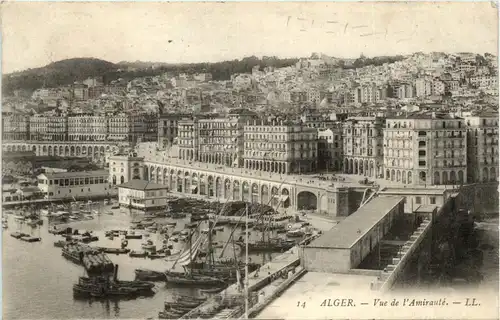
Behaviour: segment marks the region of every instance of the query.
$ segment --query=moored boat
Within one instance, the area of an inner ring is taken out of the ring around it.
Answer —
[[[166,280],[164,272],[160,272],[151,270],[143,269],[136,269],[135,272],[135,276],[137,280],[150,281],[162,281]]]
[[[214,277],[199,275],[190,274],[192,275],[174,272],[165,272],[166,282],[170,284],[178,285],[193,286],[216,286],[223,285],[225,282],[222,280]]]
[[[132,257],[145,257],[149,254],[145,251],[139,251],[133,250],[129,252],[129,256]]]

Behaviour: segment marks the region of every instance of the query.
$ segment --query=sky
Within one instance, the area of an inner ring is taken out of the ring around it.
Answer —
[[[79,57],[94,57],[112,62],[127,61],[147,61],[176,63],[193,62],[212,62],[254,56],[303,57],[318,52],[337,57],[356,58],[363,54],[367,56],[405,54],[422,51],[498,53],[498,11],[488,2],[388,3],[376,2],[301,2],[179,3],[129,2],[109,3],[3,2],[1,11],[2,27],[2,74],[46,65],[57,60]]]

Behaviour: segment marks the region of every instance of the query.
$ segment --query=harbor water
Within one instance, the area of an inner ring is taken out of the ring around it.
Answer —
[[[72,289],[73,284],[78,282],[78,277],[85,275],[84,268],[65,259],[61,254],[61,248],[54,247],[53,242],[65,239],[58,235],[53,235],[48,232],[48,221],[44,220],[44,225],[36,229],[18,223],[9,214],[9,228],[4,230],[2,234],[3,256],[2,270],[3,292],[3,319],[49,319],[96,318],[101,319],[122,318],[145,319],[151,317],[157,318],[159,311],[163,310],[165,301],[172,301],[177,294],[199,296],[199,289],[170,287],[164,282],[156,282],[157,292],[154,296],[129,300],[112,301],[100,300],[77,300],[73,298]],[[93,220],[74,222],[67,225],[82,232],[88,230],[99,236],[99,241],[90,243],[91,246],[114,247],[119,249],[121,237],[110,240],[103,235],[105,231],[115,229],[128,230],[135,216],[123,210],[114,210],[114,215],[101,214]],[[119,266],[118,278],[122,280],[134,280],[134,269],[141,268],[162,271],[169,269],[173,263],[161,259],[153,260],[146,258],[132,258],[127,255],[108,254],[111,260]],[[41,242],[27,243],[9,236],[15,230],[41,237]],[[213,239],[221,245],[229,237],[229,227],[225,227],[224,231],[218,232]],[[252,262],[261,263],[269,261],[272,256],[266,255],[251,255]],[[144,240],[128,240],[130,250],[140,250]],[[176,230],[182,230],[188,219],[168,219],[177,222]],[[234,259],[235,254],[230,245],[223,256]],[[160,247],[160,235],[151,234],[150,239]],[[174,251],[187,244],[180,241]],[[250,237],[256,240],[260,237],[252,232]],[[235,230],[235,239],[243,231]],[[216,257],[218,257],[221,249],[215,249]],[[236,254],[241,256],[241,249],[237,248]]]

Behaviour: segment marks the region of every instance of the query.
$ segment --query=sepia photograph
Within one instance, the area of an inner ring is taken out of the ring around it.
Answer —
[[[1,31],[2,319],[499,319],[499,157],[498,8],[496,2],[207,2],[3,2],[0,7]]]

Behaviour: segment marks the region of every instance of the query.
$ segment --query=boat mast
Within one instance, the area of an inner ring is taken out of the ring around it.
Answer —
[[[213,229],[212,221],[210,220],[208,220],[208,262],[209,269],[211,269],[214,263],[213,249],[212,246],[212,227]]]
[[[249,261],[248,252],[248,204],[246,204],[246,209],[245,230],[245,281],[245,319],[248,319],[248,310],[249,306],[248,295],[248,259]]]
[[[189,229],[189,255],[190,263],[189,261],[190,269],[190,275],[194,274],[193,273],[193,262],[191,258],[192,258],[192,231],[193,230]]]

